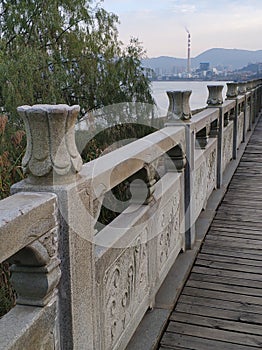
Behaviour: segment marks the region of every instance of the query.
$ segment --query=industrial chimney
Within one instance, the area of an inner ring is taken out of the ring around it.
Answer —
[[[189,31],[186,27],[186,29],[188,36],[188,47],[187,62],[187,73],[189,77],[191,73],[191,56],[190,58],[191,52],[191,36]]]

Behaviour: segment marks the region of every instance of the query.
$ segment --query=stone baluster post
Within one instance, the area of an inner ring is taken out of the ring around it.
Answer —
[[[217,154],[217,188],[220,188],[222,186],[223,178],[223,166],[222,168],[223,160],[223,155],[224,123],[223,98],[222,92],[223,90],[223,85],[209,85],[207,86],[209,94],[207,100],[208,108],[219,108],[219,121],[217,126],[216,124],[217,132],[218,151]]]
[[[245,96],[244,105],[244,111],[243,109],[244,114],[244,118],[243,135],[243,142],[247,141],[246,140],[246,133],[248,120],[247,105],[247,82],[245,81],[243,81],[238,83],[238,87],[239,95],[243,95]]]
[[[227,94],[226,92],[227,99],[236,99],[238,95],[238,83],[230,82],[231,83],[227,83]]]
[[[245,95],[247,91],[247,82],[245,81],[240,82],[238,83],[238,87],[239,95]]]
[[[130,177],[128,180],[130,184],[130,191],[132,195],[131,203],[136,204],[148,205],[153,199],[153,195],[155,190],[156,176],[156,167],[157,165],[155,161],[151,164],[145,164],[143,168],[139,171]]]
[[[70,107],[66,105],[36,105],[32,106],[24,106],[18,107],[18,113],[23,117],[27,135],[27,146],[25,155],[22,161],[22,166],[25,174],[28,175],[28,182],[35,184],[43,184],[45,185],[54,183],[54,177],[59,182],[59,178],[63,182],[70,179],[73,175],[80,171],[82,166],[82,159],[77,150],[75,142],[74,127],[79,111],[79,106],[74,106]]]
[[[247,89],[250,94],[250,111],[251,127],[249,128],[252,128],[252,124],[255,122],[256,112],[256,97],[255,88],[255,84],[253,80],[249,80],[247,84]]]
[[[187,90],[183,91],[168,91],[167,93],[169,100],[168,117],[170,121],[173,120],[188,120],[190,119],[192,115],[189,103],[190,98],[192,91],[190,90]]]
[[[168,119],[172,119],[173,118],[174,110],[174,104],[173,91],[166,91],[168,98],[169,103],[167,115]]]
[[[16,304],[35,306],[45,306],[57,295],[57,287],[61,275],[59,267],[60,261],[57,256],[57,227],[48,232],[42,237],[12,256],[9,262],[13,263],[10,269],[12,273],[11,277],[11,281],[16,291],[17,295]]]
[[[236,159],[237,155],[237,149],[238,131],[238,127],[239,119],[238,121],[239,113],[238,94],[238,83],[227,83],[227,100],[235,100],[236,105],[234,110],[230,116],[230,120],[233,120],[234,124],[233,139],[233,159]]]
[[[165,162],[166,171],[169,172],[181,172],[184,170],[187,163],[186,159],[186,155],[182,148],[179,145],[171,149],[167,152],[167,156]]]
[[[211,130],[210,125],[208,125],[202,129],[201,130],[197,132],[196,137],[196,148],[205,149],[207,145],[209,139],[209,135]]]
[[[190,125],[190,120],[192,116],[190,105],[190,98],[192,91],[190,90],[183,91],[169,91],[168,96],[170,101],[168,112],[168,121],[165,126],[184,126],[186,131],[186,163],[184,167],[185,158],[178,149],[171,150],[168,155],[174,161],[173,166],[168,165],[168,168],[173,169],[175,165],[177,167],[176,171],[179,171],[178,167],[181,167],[181,172],[185,167],[185,188],[184,192],[185,212],[185,223],[186,231],[185,235],[186,241],[186,249],[190,249],[193,247],[195,240],[195,225],[193,222],[193,211],[191,197],[193,190],[193,176],[195,152],[195,136],[194,131],[191,130]]]
[[[58,251],[61,262],[61,277],[59,289],[59,327],[61,349],[85,349],[92,350],[96,348],[95,340],[96,336],[95,320],[93,319],[95,307],[94,296],[95,281],[94,272],[94,245],[93,241],[94,233],[94,222],[95,202],[90,183],[85,176],[81,177],[82,160],[76,147],[74,129],[80,106],[54,105],[19,106],[18,111],[24,120],[27,136],[27,149],[22,163],[24,171],[27,175],[26,179],[12,187],[12,192],[26,191],[35,192],[54,192],[58,198],[59,223],[58,240]]]
[[[223,89],[223,85],[209,85],[207,86],[209,94],[207,101],[208,107],[218,107],[222,105],[223,103],[223,97],[222,93]]]

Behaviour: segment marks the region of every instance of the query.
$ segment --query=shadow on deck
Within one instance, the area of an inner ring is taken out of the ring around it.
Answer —
[[[191,259],[191,265],[186,273],[186,266],[181,266],[184,260],[180,260],[180,271],[174,272],[168,283],[172,282],[162,295],[158,296],[153,317],[149,312],[147,325],[152,322],[152,328],[145,330],[146,322],[140,331],[140,339],[152,336],[156,338],[152,332],[158,329],[160,341],[149,347],[153,349],[192,349],[201,350],[220,349],[233,350],[262,348],[262,204],[262,120],[260,119],[240,161],[223,200],[218,208],[214,219],[202,244],[198,245],[199,253],[192,251],[188,253],[187,261]],[[173,294],[177,301],[164,330],[156,327],[163,325],[163,320],[168,314],[169,294]],[[178,274],[184,269],[185,281],[178,281]],[[134,349],[135,342],[133,338],[128,349]],[[196,256],[195,261],[192,268],[192,262]],[[165,297],[167,301],[165,306]]]

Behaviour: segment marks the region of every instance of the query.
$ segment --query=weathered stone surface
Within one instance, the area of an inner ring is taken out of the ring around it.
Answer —
[[[17,306],[1,319],[0,324],[0,350],[20,350],[24,349],[29,350],[55,350],[59,349],[59,336],[57,333],[57,302],[54,298],[52,302],[43,308],[28,306]]]
[[[242,95],[240,94],[245,94],[247,90],[247,82],[243,81],[245,82],[239,82],[238,85],[239,94]]]
[[[59,268],[60,260],[54,258],[46,265],[38,267],[34,266],[28,266],[20,264],[15,264],[11,266],[11,270],[12,274],[11,281],[15,289],[18,296],[17,297],[16,303],[20,305],[27,305],[44,306],[48,304],[51,299],[55,296],[57,292],[56,288],[60,279],[61,273]]]
[[[227,99],[233,99],[237,98],[238,94],[238,83],[230,82],[231,83],[227,83],[227,94],[226,92]]]
[[[224,132],[223,146],[222,149],[222,165],[223,172],[226,168],[233,156],[233,122],[231,121],[226,128]]]
[[[238,149],[240,145],[243,140],[244,124],[244,113],[242,113],[238,116],[238,120],[237,127],[238,128],[237,135],[237,147]]]
[[[0,201],[0,221],[1,243],[0,248],[1,252],[0,256],[0,260],[4,261],[15,253],[43,235],[57,225],[56,200],[56,196],[51,193],[24,193],[16,194]]]
[[[33,106],[24,106],[18,107],[18,112],[23,118],[25,124],[27,136],[27,146],[26,153],[23,159],[22,164],[25,173],[29,175],[29,179],[32,181],[45,176],[45,182],[47,182],[47,176],[69,176],[81,170],[82,164],[82,160],[76,148],[74,130],[75,122],[80,109],[79,105],[70,107],[66,105],[35,105]]]
[[[192,197],[194,212],[193,216],[195,221],[198,217],[201,212],[205,207],[208,199],[214,188],[216,188],[217,164],[217,143],[215,139],[210,139],[209,143],[206,149],[201,151],[202,150],[196,150],[196,157],[195,161],[196,167],[194,171],[194,180]]]
[[[167,91],[168,99],[169,97],[168,119],[171,120],[188,120],[190,119],[192,115],[190,107],[189,100],[192,92],[191,90],[187,90],[185,91]]]
[[[223,85],[208,85],[207,87],[209,91],[209,94],[207,102],[208,106],[213,106],[211,107],[222,105],[223,103],[223,97],[222,95]]]
[[[75,159],[58,136],[52,150],[57,149],[61,162],[53,162],[52,158],[54,153],[44,144],[41,157],[40,146],[34,149],[32,141],[24,163],[34,177],[42,178],[40,182],[30,179],[14,186],[13,191],[54,191],[58,197],[59,213],[59,252],[56,243],[55,196],[53,200],[53,211],[45,207],[46,213],[53,225],[39,225],[47,230],[39,235],[36,227],[33,240],[19,241],[19,250],[13,258],[16,264],[13,268],[13,277],[16,281],[19,295],[18,302],[36,301],[36,305],[45,305],[37,310],[41,313],[33,316],[28,312],[25,317],[25,326],[20,323],[13,349],[20,342],[27,350],[32,348],[31,334],[33,330],[41,340],[33,338],[38,349],[54,349],[52,348],[91,350],[97,349],[110,350],[123,350],[126,346],[148,307],[153,305],[157,291],[180,252],[184,250],[188,231],[195,223],[217,183],[216,175],[219,161],[224,170],[232,157],[232,147],[237,134],[234,122],[229,120],[227,125],[223,125],[223,116],[237,113],[239,105],[246,99],[244,95],[235,100],[222,102],[218,94],[212,97],[209,108],[195,116],[189,121],[173,121],[173,125],[163,129],[86,165],[80,170],[78,176],[73,176],[78,170],[78,166],[73,163]],[[133,176],[137,180],[142,180],[146,187],[146,202],[132,204],[111,223],[97,233],[94,226],[98,218],[104,195],[114,187]],[[62,263],[62,276],[59,292],[59,328],[61,344],[57,342],[58,336],[55,329],[55,313],[51,313],[49,324],[51,328],[45,327],[45,323],[37,323],[55,300],[55,290],[59,277],[58,262],[58,252]],[[151,168],[152,164],[166,154],[174,165],[179,164],[177,169],[166,164],[166,168],[159,179],[154,175],[155,165]],[[254,120],[253,108],[258,109],[258,94],[252,90],[249,100],[251,115],[250,120]],[[47,119],[48,129],[40,112],[39,120],[45,128],[44,136],[49,138],[49,126],[54,129],[54,120]],[[204,148],[195,149],[195,136],[203,136]],[[217,137],[208,138],[210,128],[215,123]],[[32,124],[37,125],[36,111],[32,111]],[[241,121],[238,125],[238,135],[244,127]],[[189,221],[186,215],[189,209],[191,217]],[[64,145],[60,155],[59,144]],[[35,331],[35,325],[39,325],[40,329]],[[15,212],[13,221],[18,220]],[[34,282],[36,289],[30,289]],[[40,173],[32,174],[39,168]],[[63,119],[59,111],[58,119]],[[35,130],[32,137],[38,135]],[[192,232],[192,244],[195,236]],[[60,181],[64,176],[67,181]],[[28,235],[24,229],[24,237]],[[11,340],[7,337],[6,344]],[[245,111],[241,111],[240,118]]]

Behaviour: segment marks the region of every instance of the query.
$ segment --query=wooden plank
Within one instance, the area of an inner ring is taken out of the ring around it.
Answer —
[[[262,306],[262,297],[250,296],[238,294],[233,294],[229,292],[211,291],[199,288],[195,288],[189,287],[186,286],[183,290],[182,295],[187,295],[199,297],[203,297],[221,300],[234,301],[235,301],[247,304],[252,304]]]
[[[193,271],[190,275],[190,280],[198,281],[202,281],[214,283],[219,283],[236,286],[244,286],[252,288],[256,288],[260,291],[260,295],[262,295],[262,282],[258,281],[248,280],[242,278],[228,277],[222,276],[222,277],[214,275],[207,274],[193,273]]]
[[[220,242],[229,244],[231,246],[236,245],[234,246],[242,245],[240,246],[245,246],[250,249],[261,250],[262,252],[262,244],[258,244],[257,240],[246,239],[244,238],[239,237],[239,238],[228,237],[228,238],[223,236],[217,235],[218,236],[212,235],[208,235],[205,240],[205,243],[211,242],[211,241],[219,243]]]
[[[240,223],[237,221],[230,220],[226,221],[220,218],[216,217],[215,218],[212,223],[212,227],[217,227],[215,226],[224,227],[229,227],[240,228],[246,228],[254,230],[261,230],[262,226],[262,223],[258,223],[252,222],[252,224],[251,224],[247,222],[242,222]]]
[[[262,311],[262,306],[253,304],[244,303],[237,301],[233,301],[225,300],[214,298],[208,298],[201,296],[194,296],[182,294],[179,299],[179,302],[191,305],[196,305],[203,306],[212,307],[220,309],[231,310],[235,311],[236,310],[241,310],[242,312],[246,312],[260,315],[261,317]]]
[[[170,349],[174,350],[178,350],[185,349],[184,347],[176,346],[169,347],[163,346],[162,346],[158,349],[161,350],[170,350]],[[193,348],[189,349],[189,348],[186,349],[190,350],[194,350]]]
[[[237,221],[242,223],[243,222],[247,225],[249,224],[251,227],[253,223],[257,223],[262,228],[261,219],[259,216],[259,215],[255,218],[256,217],[249,218],[251,217],[247,215],[237,214],[239,215],[232,213],[221,213],[217,212],[216,219],[219,219],[231,222]]]
[[[255,245],[255,249],[260,250],[262,250],[262,245],[260,244],[258,244],[257,239],[253,240],[253,239],[243,237],[240,235],[237,237],[228,237],[228,238],[219,234],[213,235],[215,234],[206,236],[205,242],[209,240],[225,241],[225,240],[233,243],[237,243],[239,242],[243,244],[244,243],[248,245]],[[262,239],[260,240],[261,242],[262,240]]]
[[[261,282],[262,280],[262,275],[260,274],[252,274],[244,272],[235,271],[229,270],[225,270],[214,268],[207,267],[203,266],[196,266],[196,265],[192,268],[192,272],[199,273],[208,274],[210,275],[224,277],[222,276],[229,277],[233,277],[246,280],[257,281]]]
[[[168,331],[177,331],[173,328],[176,323],[174,322],[184,323],[192,325],[201,325],[201,327],[206,327],[218,329],[228,331],[232,331],[242,333],[246,333],[250,335],[255,335],[256,341],[262,344],[262,325],[249,324],[245,322],[234,321],[228,320],[224,320],[217,318],[216,314],[214,309],[212,316],[195,315],[188,313],[174,312],[172,315],[172,320],[174,323],[171,322],[169,328],[168,326]]]
[[[207,249],[211,250],[212,249],[217,250],[215,249],[220,249],[226,252],[231,251],[236,253],[239,252],[240,254],[244,254],[248,255],[248,254],[257,256],[261,256],[261,250],[251,249],[246,248],[244,245],[233,246],[229,246],[228,244],[222,242],[219,244],[213,241],[209,241],[211,242],[204,242],[203,248],[201,249]]]
[[[255,209],[245,206],[241,205],[237,204],[239,205],[232,206],[232,203],[228,204],[225,202],[223,202],[223,206],[220,207],[218,211],[220,213],[227,213],[228,209],[232,210],[231,211],[231,213],[244,213],[244,214],[248,213],[250,215],[262,214],[262,210],[261,207],[257,206],[257,208]],[[242,205],[242,200],[241,203]]]
[[[203,266],[213,268],[226,270],[235,271],[246,272],[252,274],[261,274],[261,267],[252,266],[242,265],[224,262],[210,261],[205,260],[198,258],[195,264],[199,266]],[[256,280],[255,276],[254,279],[255,280]]]
[[[210,339],[205,339],[198,337],[190,335],[184,334],[172,333],[166,332],[163,337],[161,342],[161,346],[167,347],[173,350],[173,346],[179,346],[183,348],[183,349],[206,350],[257,350],[257,347],[252,347],[238,344],[234,344],[223,341],[216,340]]]
[[[212,236],[231,237],[245,239],[249,239],[257,241],[259,241],[261,245],[262,237],[262,236],[260,232],[258,231],[257,230],[255,234],[252,233],[240,232],[237,230],[235,230],[235,232],[231,230],[231,231],[222,231],[223,230],[218,231],[214,229],[210,230],[208,235],[209,237]]]
[[[219,262],[223,262],[242,265],[249,266],[251,266],[262,267],[262,261],[260,260],[259,259],[259,255],[258,258],[256,260],[252,260],[245,258],[237,257],[233,257],[223,256],[212,254],[203,253],[199,253],[198,256],[199,259],[213,261]]]
[[[246,252],[251,254],[262,255],[262,250],[260,249],[255,248],[254,245],[245,245],[245,243],[241,243],[241,242],[238,243],[234,242],[234,244],[230,244],[230,242],[226,242],[222,240],[219,242],[211,239],[205,241],[204,244],[207,248],[209,246],[222,249],[227,249],[238,250]]]
[[[196,325],[186,324],[186,327],[183,323],[175,322],[171,321],[167,329],[167,333],[184,334],[198,337],[207,339],[224,341],[230,343],[242,345],[246,345],[254,347],[260,347],[262,344],[261,337],[253,335],[242,334],[237,332],[228,331]]]
[[[262,120],[261,120],[248,145],[221,204],[204,241],[185,286],[173,312],[167,329],[162,339],[160,350],[175,349],[215,350],[254,349],[262,348],[262,224]]]
[[[243,312],[241,309],[237,310],[232,310],[216,308],[211,306],[198,305],[179,302],[170,317],[170,320],[174,320],[174,315],[177,311],[186,313],[192,315],[199,315],[212,317],[227,320],[246,323],[250,324],[261,325],[262,327],[262,314],[256,314],[247,312]],[[261,329],[259,334],[262,334]]]
[[[212,290],[217,291],[228,292],[234,294],[240,294],[250,296],[254,296],[261,297],[261,301],[262,300],[261,293],[261,289],[238,285],[239,286],[233,285],[229,285],[225,283],[219,283],[202,281],[198,281],[190,279],[189,279],[186,284],[187,287],[200,288],[212,291]]]
[[[201,252],[218,256],[235,257],[244,259],[249,260],[261,260],[261,254],[257,254],[251,253],[243,249],[241,250],[233,250],[228,247],[227,250],[225,247],[222,251],[221,248],[222,247],[213,247],[210,245],[203,245],[202,249],[201,247]]]
[[[218,232],[236,233],[249,235],[257,235],[262,238],[262,234],[260,229],[258,228],[238,227],[240,228],[233,226],[225,226],[217,224],[213,222],[209,232],[215,232],[218,234],[220,233]]]

